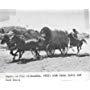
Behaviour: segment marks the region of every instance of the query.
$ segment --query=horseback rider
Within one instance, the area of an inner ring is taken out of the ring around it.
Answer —
[[[75,39],[78,39],[78,35],[79,33],[76,29],[72,29],[73,33],[72,31],[72,34]]]
[[[78,34],[80,33],[76,29],[72,29],[72,32],[68,35],[70,39],[70,46],[69,47],[72,47],[74,42],[78,40]],[[72,37],[74,40],[72,40]],[[75,51],[73,50],[73,51]],[[75,41],[74,41],[75,40]]]

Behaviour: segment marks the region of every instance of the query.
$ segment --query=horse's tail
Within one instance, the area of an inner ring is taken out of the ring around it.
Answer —
[[[87,44],[87,41],[84,39],[81,40],[81,41]]]

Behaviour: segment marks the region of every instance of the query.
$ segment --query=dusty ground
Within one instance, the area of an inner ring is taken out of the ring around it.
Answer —
[[[78,56],[71,54],[67,55],[69,56],[64,57],[57,55],[53,57],[44,58],[41,60],[35,60],[31,58],[33,57],[32,54],[31,55],[30,51],[24,53],[23,57],[22,57],[21,61],[12,62],[12,56],[10,55],[8,50],[4,49],[0,49],[0,73],[5,72],[45,72],[60,71],[90,71],[90,55],[86,54],[82,54]]]

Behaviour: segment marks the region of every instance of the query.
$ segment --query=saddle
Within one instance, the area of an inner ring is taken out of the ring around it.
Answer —
[[[79,38],[77,37],[71,33],[69,39],[70,37],[70,46],[76,46],[77,42],[81,40],[77,39]]]

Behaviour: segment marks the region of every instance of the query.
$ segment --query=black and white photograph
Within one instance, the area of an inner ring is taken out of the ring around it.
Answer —
[[[20,73],[39,72],[59,72],[66,71],[64,72],[71,71],[80,71],[89,72],[90,70],[90,32],[89,15],[89,11],[88,9],[84,9],[80,10],[79,9],[73,10],[74,9],[68,10],[26,10],[8,9],[0,9],[0,73]]]

